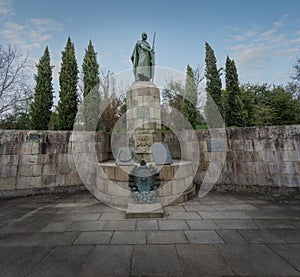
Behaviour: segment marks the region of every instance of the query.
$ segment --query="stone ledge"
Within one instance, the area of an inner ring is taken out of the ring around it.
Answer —
[[[76,185],[74,186],[59,186],[53,187],[47,188],[49,187],[39,188],[34,188],[18,189],[12,190],[0,191],[0,199],[14,198],[16,197],[29,196],[36,195],[62,193],[72,193],[76,192],[87,191],[86,187],[83,185]]]
[[[225,184],[215,184],[212,190],[212,191],[225,192],[243,193],[260,194],[275,194],[286,195],[299,194],[300,192],[300,187],[281,187],[277,186],[249,185],[239,185],[233,184],[235,185]]]

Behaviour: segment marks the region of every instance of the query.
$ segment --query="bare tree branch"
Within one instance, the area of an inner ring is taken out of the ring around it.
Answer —
[[[16,48],[8,44],[5,48],[0,44],[0,118],[9,112],[11,112],[16,109],[16,105],[17,106],[28,99],[29,95],[32,91],[26,83],[28,79],[25,73],[25,71],[28,66],[28,56],[24,57],[20,54]]]

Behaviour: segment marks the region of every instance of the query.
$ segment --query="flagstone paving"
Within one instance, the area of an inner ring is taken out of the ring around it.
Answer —
[[[271,276],[300,276],[300,196],[269,196],[211,192],[203,198],[196,197],[182,204],[165,208],[165,217],[160,219],[149,218],[135,219],[125,219],[125,212],[112,208],[98,201],[87,192],[80,193],[43,195],[20,198],[0,200],[0,276]]]

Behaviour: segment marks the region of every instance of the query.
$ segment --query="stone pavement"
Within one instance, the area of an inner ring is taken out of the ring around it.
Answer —
[[[72,194],[57,194],[36,196],[6,200],[0,200],[0,276],[208,276],[300,276],[300,196],[289,197],[230,194],[213,192],[201,199],[195,198],[183,204],[165,208],[167,215],[164,219],[124,219],[126,214],[98,202],[87,192]]]

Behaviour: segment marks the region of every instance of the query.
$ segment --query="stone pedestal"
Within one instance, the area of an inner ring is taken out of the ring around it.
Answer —
[[[120,166],[116,165],[115,161],[111,160],[97,164],[97,177],[95,194],[97,198],[105,203],[121,209],[128,209],[128,203],[136,204],[135,208],[139,207],[139,205],[144,205],[141,211],[143,216],[147,206],[148,211],[153,209],[152,205],[159,205],[160,202],[163,207],[165,206],[178,204],[186,201],[190,198],[194,196],[196,192],[196,188],[193,182],[192,173],[192,164],[190,161],[174,160],[172,165],[165,165],[158,167],[159,173],[160,171],[161,184],[158,190],[158,198],[156,202],[151,204],[138,204],[134,201],[132,193],[128,184],[128,174],[131,170],[133,166]]]
[[[153,161],[150,148],[153,143],[161,143],[161,122],[160,99],[160,92],[153,82],[143,82],[139,81],[133,83],[129,88],[126,95],[127,101],[127,133],[129,137],[130,146],[134,148],[136,153],[134,161],[139,162],[142,160],[149,162]]]

